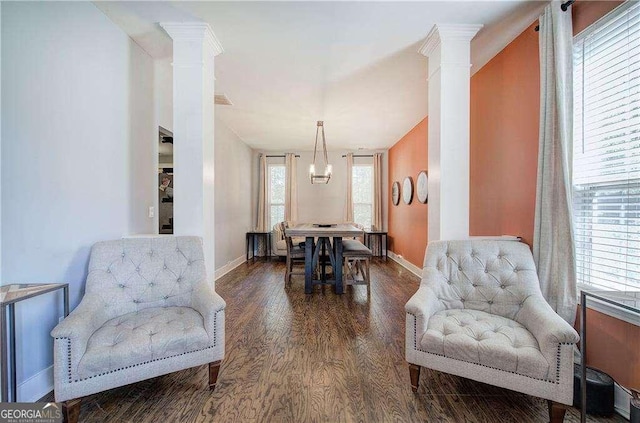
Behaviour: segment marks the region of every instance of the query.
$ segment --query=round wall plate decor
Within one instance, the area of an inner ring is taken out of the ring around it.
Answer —
[[[416,188],[416,192],[417,198],[420,203],[427,203],[428,199],[428,177],[426,171],[421,171],[417,177]]]
[[[410,204],[412,202],[413,196],[413,182],[411,177],[406,177],[403,182],[402,192],[403,200],[406,204]]]
[[[398,205],[400,200],[400,185],[398,181],[395,181],[392,185],[392,199],[393,205]]]

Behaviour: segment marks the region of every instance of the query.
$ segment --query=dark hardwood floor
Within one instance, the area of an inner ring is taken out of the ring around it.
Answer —
[[[344,295],[336,296],[332,288],[316,286],[313,295],[304,295],[303,277],[295,276],[292,287],[285,290],[283,283],[285,267],[283,262],[248,262],[216,282],[216,291],[227,301],[226,318],[226,356],[221,368],[216,391],[207,390],[208,375],[206,365],[86,397],[82,402],[81,422],[425,422],[547,422],[548,418],[546,402],[540,399],[434,371],[423,369],[417,395],[411,392],[408,367],[404,359],[405,316],[404,305],[418,287],[419,279],[392,261],[373,260],[371,269],[372,287],[369,295],[366,286],[348,287]],[[573,408],[567,413],[566,422],[579,422],[579,411]],[[589,416],[589,421],[625,422],[622,418],[595,419]]]

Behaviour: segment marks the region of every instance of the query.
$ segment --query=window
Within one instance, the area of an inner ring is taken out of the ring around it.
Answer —
[[[352,174],[353,203],[354,211],[354,222],[362,225],[366,228],[371,228],[373,208],[373,165],[353,165]]]
[[[573,166],[573,201],[578,283],[609,290],[636,291],[640,288],[640,3],[627,2],[574,39],[574,143]]]
[[[282,165],[268,164],[269,210],[270,229],[272,228],[278,223],[284,221],[285,197],[285,166]]]

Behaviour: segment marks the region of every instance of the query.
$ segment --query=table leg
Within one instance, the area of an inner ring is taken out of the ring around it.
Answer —
[[[581,291],[581,319],[580,332],[581,368],[581,423],[586,423],[586,406],[587,408],[586,399],[587,393],[586,360],[587,356],[586,345],[586,335],[587,337],[586,322],[587,309],[586,300],[586,294]]]
[[[246,234],[246,261],[250,260],[249,259],[249,238],[250,238],[249,234]]]
[[[9,363],[10,371],[9,378],[10,376],[11,394],[11,401],[16,403],[17,399],[16,366],[16,358],[15,335],[15,304],[13,303],[8,305],[9,317],[9,325],[10,329],[9,336],[10,361]]]
[[[343,265],[342,267],[343,259],[343,254],[342,237],[334,237],[335,257],[335,261],[334,272],[335,282],[336,294],[343,294],[344,292],[342,273]]]
[[[312,284],[313,274],[312,276],[313,268],[313,237],[306,237],[305,244],[305,294],[312,294]]]
[[[386,234],[384,234],[385,241],[384,246],[385,244],[385,261],[387,261],[388,257],[388,235]]]
[[[2,305],[0,308],[0,330],[3,332],[0,340],[0,369],[1,373],[0,392],[2,402],[8,402],[8,375],[7,338],[7,331],[6,306]]]
[[[269,231],[267,234],[267,247],[266,245],[267,258],[270,260],[272,253],[272,248],[271,250],[272,243],[271,238],[271,234]]]

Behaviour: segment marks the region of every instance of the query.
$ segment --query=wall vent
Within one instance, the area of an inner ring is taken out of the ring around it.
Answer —
[[[227,105],[229,106],[233,104],[225,94],[215,94],[214,97],[214,103],[217,105]]]

